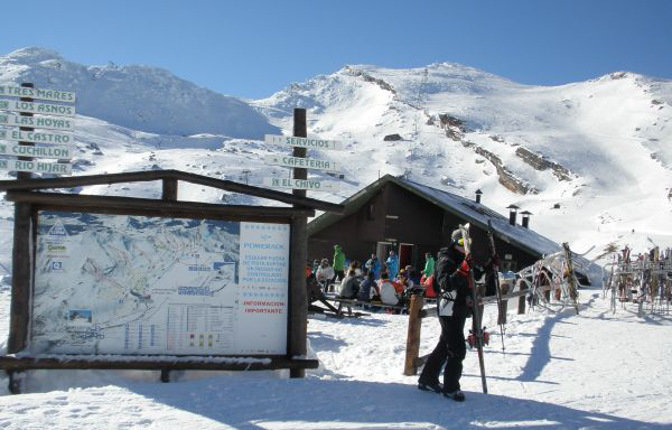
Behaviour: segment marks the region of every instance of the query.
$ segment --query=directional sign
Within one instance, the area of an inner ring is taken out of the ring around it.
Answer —
[[[49,143],[65,145],[73,143],[74,141],[72,134],[53,132],[46,132],[24,131],[17,130],[0,130],[0,140],[21,141],[37,143]]]
[[[72,168],[71,164],[67,163],[42,162],[40,161],[29,161],[14,159],[0,159],[0,170],[15,171],[25,172],[44,173],[68,175],[72,173]]]
[[[75,116],[75,107],[72,105],[60,105],[44,103],[31,102],[12,100],[0,100],[0,110],[17,111],[49,115],[68,116]]]
[[[42,89],[25,87],[8,85],[0,85],[0,96],[24,97],[29,98],[52,101],[71,103],[75,103],[75,92],[67,92],[48,89]]]
[[[278,155],[267,155],[264,160],[266,164],[273,165],[296,168],[306,168],[333,171],[335,172],[339,170],[337,163],[332,161],[312,159]]]
[[[19,116],[11,114],[4,114],[0,113],[0,125],[4,125],[24,127],[40,128],[45,129],[66,130],[70,131],[74,130],[74,121],[71,119],[44,117],[39,116],[35,117],[23,116]]]
[[[0,142],[0,155],[5,155],[27,157],[49,158],[56,159],[69,159],[73,158],[73,148],[61,146],[46,146],[48,147],[37,146],[21,145],[14,143],[9,143],[7,144]]]
[[[343,150],[345,145],[340,141],[330,140],[326,140],[314,138],[295,137],[272,135],[265,135],[265,143],[270,144],[286,145],[313,149],[336,150]]]
[[[282,188],[301,189],[319,191],[334,191],[339,188],[332,182],[322,182],[312,179],[301,179],[279,178],[263,178],[263,184],[267,186]]]

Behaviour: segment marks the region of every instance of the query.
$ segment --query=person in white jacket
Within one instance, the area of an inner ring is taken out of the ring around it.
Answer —
[[[316,278],[317,282],[321,285],[324,291],[326,292],[330,282],[334,277],[335,273],[333,267],[329,265],[329,261],[327,258],[323,258],[316,272]]]
[[[399,297],[394,287],[390,281],[387,273],[383,272],[379,281],[379,287],[381,302],[387,305],[397,305],[399,302]]]

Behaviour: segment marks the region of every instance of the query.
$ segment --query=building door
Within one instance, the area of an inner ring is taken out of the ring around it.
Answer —
[[[381,264],[381,267],[384,268],[384,264],[389,255],[389,251],[395,249],[394,244],[390,242],[377,242],[376,254]]]
[[[405,267],[407,265],[413,265],[414,256],[414,252],[415,244],[401,243],[399,246],[399,253],[398,251],[399,257],[400,269]]]
[[[390,242],[378,242],[377,245],[376,250],[376,254],[378,258],[381,262],[382,263],[387,259],[390,250],[394,250],[394,244]]]

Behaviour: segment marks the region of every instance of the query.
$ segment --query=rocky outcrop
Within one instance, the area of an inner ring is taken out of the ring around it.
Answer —
[[[568,169],[557,163],[546,158],[542,155],[537,154],[523,147],[516,148],[516,155],[529,165],[540,171],[551,169],[553,175],[557,177],[561,181],[571,181],[572,179],[571,173]]]
[[[391,85],[385,81],[374,77],[361,70],[356,69],[349,66],[346,66],[345,70],[349,75],[357,77],[361,77],[367,82],[373,83],[377,85],[382,89],[391,92],[396,95],[397,93],[395,89]]]
[[[473,149],[478,154],[484,157],[494,165],[498,175],[499,181],[502,185],[511,191],[518,194],[538,194],[538,190],[533,186],[529,184],[517,177],[505,166],[500,158],[495,154],[481,147],[472,142],[463,141],[462,143],[465,147]]]
[[[446,131],[446,136],[455,141],[460,141],[464,137],[464,133],[468,131],[465,125],[464,121],[445,113],[439,114],[436,120],[438,127]],[[432,121],[433,125],[435,122],[433,119]]]
[[[387,135],[382,139],[385,141],[399,141],[403,140],[402,136],[398,134],[389,134],[391,135]]]
[[[461,120],[446,113],[438,115],[439,124],[441,128],[455,127],[459,129],[460,131],[464,132],[468,131],[463,120]]]

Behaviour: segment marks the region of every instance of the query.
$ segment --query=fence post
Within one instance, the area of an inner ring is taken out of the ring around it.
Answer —
[[[518,310],[518,314],[520,315],[525,314],[525,309],[526,297],[527,296],[523,295],[519,297]],[[528,289],[527,285],[523,282],[519,282],[519,291],[523,291]]]
[[[408,376],[417,375],[417,359],[419,354],[422,320],[421,313],[424,303],[423,295],[417,294],[413,294],[410,299],[409,312],[409,319],[407,336],[406,355],[404,370],[404,375]]]

